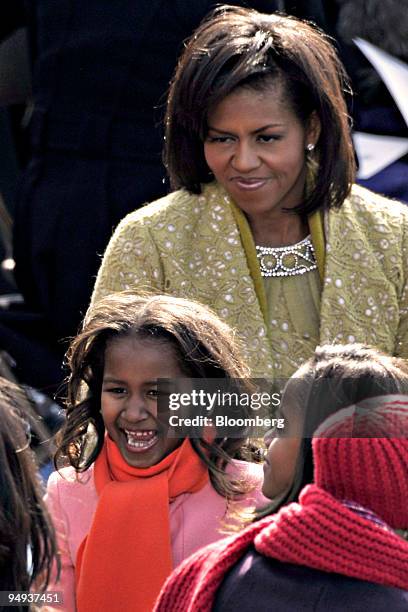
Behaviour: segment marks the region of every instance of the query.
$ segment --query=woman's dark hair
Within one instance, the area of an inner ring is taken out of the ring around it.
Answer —
[[[170,344],[186,377],[195,378],[223,378],[235,380],[241,391],[247,390],[249,371],[242,359],[235,340],[233,330],[205,306],[185,299],[162,295],[137,296],[129,291],[109,295],[91,307],[86,316],[82,330],[72,343],[67,355],[70,373],[66,406],[66,421],[57,441],[58,446],[55,458],[55,465],[57,469],[68,462],[78,472],[85,471],[95,461],[103,446],[105,429],[100,409],[100,397],[103,378],[105,351],[110,342],[129,336],[145,340]],[[220,494],[230,497],[248,490],[244,483],[237,483],[226,475],[224,469],[231,457],[245,457],[246,442],[244,438],[217,438],[211,443],[201,438],[190,438],[193,448],[209,468],[211,479],[215,488]],[[89,431],[91,425],[93,436]]]
[[[288,410],[297,422],[301,421],[302,439],[297,461],[294,478],[291,488],[281,497],[275,500],[257,514],[257,519],[274,512],[292,501],[296,501],[303,487],[313,482],[314,467],[311,441],[314,433],[327,418],[339,410],[374,397],[397,394],[408,395],[408,364],[406,360],[390,356],[376,349],[359,344],[316,347],[314,356],[309,360],[293,375],[288,384],[295,383],[291,390],[292,404]],[[285,393],[282,399],[282,407],[285,412]],[[293,394],[298,398],[293,403]]]
[[[57,551],[53,526],[43,502],[37,467],[33,451],[30,448],[30,432],[32,428],[32,413],[23,390],[13,383],[0,377],[0,591],[29,591],[31,586],[35,583],[36,590],[45,589],[48,583],[53,562],[56,557]],[[28,608],[22,604],[21,610]],[[31,555],[31,568],[28,566]]]
[[[201,194],[201,185],[212,180],[204,155],[203,142],[207,133],[207,119],[209,111],[218,103],[235,90],[242,87],[269,92],[272,85],[276,87],[276,95],[282,95],[305,128],[314,111],[321,122],[321,132],[313,157],[318,166],[313,186],[307,189],[303,203],[292,210],[304,216],[320,208],[340,207],[349,193],[355,178],[355,162],[344,92],[349,90],[344,70],[333,46],[326,35],[312,24],[290,17],[277,14],[268,15],[244,8],[220,6],[206,19],[191,37],[180,59],[169,91],[166,120],[165,162],[173,189],[184,188],[193,193]]]

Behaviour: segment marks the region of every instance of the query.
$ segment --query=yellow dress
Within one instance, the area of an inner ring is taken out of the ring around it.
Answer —
[[[319,341],[320,305],[320,297],[321,285],[318,271],[314,270],[299,276],[264,278],[264,286],[266,295],[270,344],[273,358],[273,368],[275,376],[281,376],[298,368],[303,363],[306,354],[312,354]]]
[[[390,354],[408,357],[408,208],[400,203],[391,201],[358,186],[353,186],[352,192],[339,210],[331,210],[323,214],[325,244],[313,224],[321,215],[314,215],[309,222],[320,275],[307,273],[302,280],[285,278],[270,289],[270,278],[265,289],[249,228],[239,221],[240,213],[228,195],[216,182],[203,187],[203,194],[195,195],[182,190],[173,193],[128,215],[119,225],[107,248],[97,279],[92,300],[96,302],[107,294],[123,290],[146,290],[194,299],[210,306],[218,315],[235,329],[242,341],[244,354],[255,377],[275,377],[279,368],[279,378],[291,376],[301,362],[311,356],[316,344],[360,342],[379,348]],[[279,356],[281,367],[275,368]],[[312,283],[308,289],[301,283]]]
[[[304,362],[307,356],[311,356],[315,348],[319,343],[320,313],[321,290],[325,264],[325,243],[322,216],[319,211],[310,216],[308,221],[315,253],[317,268],[302,275],[282,277],[262,277],[251,230],[245,215],[235,206],[233,212],[238,228],[257,296],[267,325],[269,341],[273,358],[271,379],[287,378]]]

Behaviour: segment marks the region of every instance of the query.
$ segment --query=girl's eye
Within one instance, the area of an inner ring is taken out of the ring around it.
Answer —
[[[109,393],[116,395],[122,395],[127,393],[126,389],[122,387],[108,387],[103,389],[104,392]]]
[[[153,388],[155,389],[149,389],[146,393],[147,396],[151,398],[156,399],[158,398],[160,394],[158,390],[159,389]]]

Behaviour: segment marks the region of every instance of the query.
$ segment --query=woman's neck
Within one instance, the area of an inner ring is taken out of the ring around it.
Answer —
[[[308,235],[309,231],[308,224],[301,219],[298,215],[286,213],[278,218],[280,219],[268,217],[248,217],[248,221],[252,232],[255,244],[260,246],[273,247],[278,247],[292,245],[302,240]]]

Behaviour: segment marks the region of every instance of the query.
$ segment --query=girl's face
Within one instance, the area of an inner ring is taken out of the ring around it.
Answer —
[[[270,499],[278,498],[288,492],[294,481],[297,461],[301,445],[303,429],[303,420],[302,409],[299,392],[299,382],[291,380],[287,385],[282,398],[282,403],[280,414],[285,420],[283,433],[279,434],[277,429],[273,429],[267,432],[264,439],[267,450],[264,466],[264,479],[262,489],[263,494]]]
[[[317,142],[320,126],[318,119],[313,114],[308,129],[304,127],[285,99],[280,85],[272,84],[266,91],[256,91],[244,88],[238,89],[224,98],[208,115],[208,133],[204,143],[204,152],[207,163],[217,180],[226,190],[240,209],[250,218],[282,215],[282,208],[291,208],[301,203],[303,195],[306,175],[306,164],[305,149],[307,144]]]
[[[164,341],[152,339],[147,340],[128,336],[110,341],[105,351],[105,361],[101,397],[101,412],[108,435],[117,445],[125,461],[133,467],[146,468],[158,463],[182,443],[182,439],[166,438],[164,426],[157,419],[157,382],[159,378],[175,378],[186,377],[179,366],[173,347]]]
[[[300,448],[301,438],[279,437],[268,438],[268,433],[265,436],[265,443],[269,446],[263,467],[264,469],[264,479],[262,489],[263,494],[270,499],[274,499],[283,495],[289,490],[293,483],[295,474],[297,459]]]

